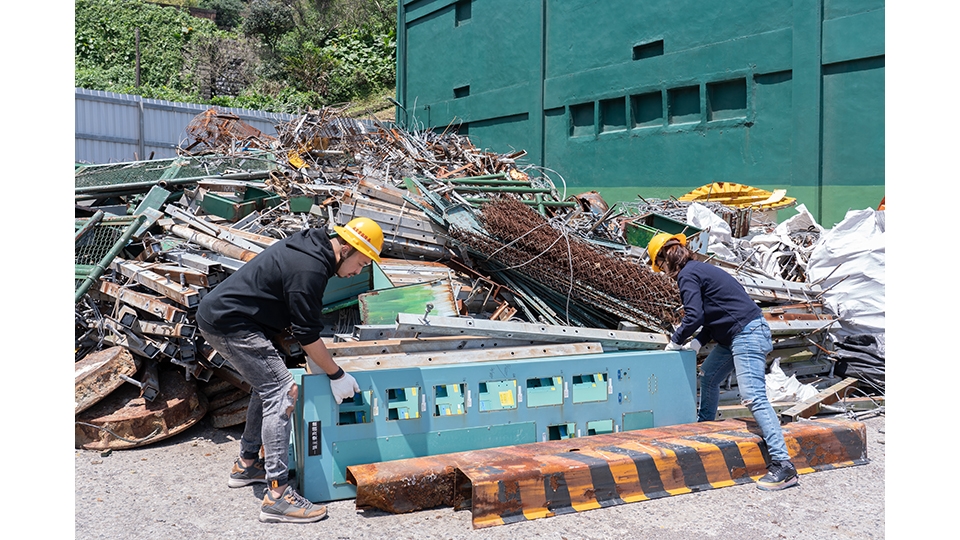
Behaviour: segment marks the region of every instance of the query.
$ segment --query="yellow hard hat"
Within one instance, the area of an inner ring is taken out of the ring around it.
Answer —
[[[369,218],[363,217],[358,217],[351,220],[344,226],[334,226],[334,230],[341,238],[358,251],[365,255],[377,263],[381,263],[380,254],[382,249],[384,237],[381,227],[376,222]]]
[[[656,261],[658,255],[663,246],[670,240],[675,239],[679,242],[681,246],[686,246],[687,237],[682,233],[673,234],[662,232],[655,235],[649,242],[647,248],[647,252],[650,258],[652,269],[656,272],[660,272],[661,270],[657,264]]]

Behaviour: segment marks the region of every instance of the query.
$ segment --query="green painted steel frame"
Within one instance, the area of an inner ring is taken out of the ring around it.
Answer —
[[[353,498],[356,488],[345,481],[346,466],[548,440],[553,433],[563,436],[585,436],[596,422],[612,421],[615,431],[695,422],[696,412],[696,361],[691,352],[641,351],[622,351],[589,355],[361,371],[352,372],[367,399],[360,408],[349,402],[337,407],[331,396],[328,377],[293,370],[301,393],[295,410],[292,454],[302,494],[314,502]],[[538,381],[562,379],[556,390],[562,394],[559,405],[548,405],[539,391],[527,392],[528,380]],[[463,384],[465,413],[436,416],[438,404],[444,410],[453,410],[448,386]],[[481,386],[484,382],[495,406],[481,413]],[[395,407],[405,407],[410,420],[388,420],[404,415],[388,413],[391,396]],[[607,375],[607,388],[601,392],[586,387],[601,381],[597,374]],[[338,425],[342,412],[351,422],[368,414],[369,422]],[[399,393],[390,390],[417,388],[416,396]],[[515,381],[520,391],[507,395],[511,386],[501,381]],[[575,376],[578,384],[586,385],[581,392],[571,391]],[[411,403],[420,403],[416,416],[409,409]],[[435,387],[443,387],[442,395],[434,396]]]

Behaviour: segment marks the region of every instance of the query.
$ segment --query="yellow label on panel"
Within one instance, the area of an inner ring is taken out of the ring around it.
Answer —
[[[410,388],[412,396],[416,396],[417,394],[417,387],[412,387]]]
[[[499,394],[500,402],[501,406],[514,406],[514,399],[512,391],[509,390],[505,391],[501,391]]]

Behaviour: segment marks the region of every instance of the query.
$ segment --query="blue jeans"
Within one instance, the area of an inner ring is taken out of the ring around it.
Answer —
[[[288,484],[288,462],[290,435],[292,426],[291,417],[297,397],[298,389],[283,359],[270,340],[261,332],[246,332],[223,335],[199,329],[205,340],[224,357],[252,388],[244,430],[241,439],[241,456],[247,458],[258,455],[262,444],[264,451],[266,477],[270,486]]]
[[[789,457],[778,417],[767,397],[765,381],[766,356],[772,349],[770,328],[762,316],[747,324],[734,338],[730,348],[718,344],[705,359],[700,369],[700,404],[697,421],[711,421],[716,419],[719,400],[719,387],[734,369],[743,404],[749,408],[763,435],[771,460],[788,461]]]

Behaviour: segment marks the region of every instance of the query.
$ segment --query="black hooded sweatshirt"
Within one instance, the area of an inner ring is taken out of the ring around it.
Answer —
[[[323,305],[322,299],[328,280],[336,273],[336,260],[328,230],[315,228],[300,231],[271,245],[214,288],[201,299],[196,316],[197,324],[202,330],[223,335],[261,330],[269,339],[289,327],[301,345],[308,345],[318,340],[323,329],[321,318]]]

